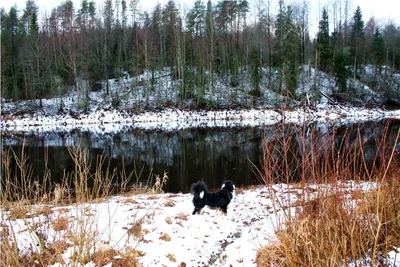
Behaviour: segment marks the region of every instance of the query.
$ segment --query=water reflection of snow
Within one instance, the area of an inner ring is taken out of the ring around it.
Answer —
[[[333,106],[322,105],[315,110],[303,109],[299,109],[278,112],[273,110],[267,109],[208,111],[192,111],[173,109],[168,109],[155,112],[155,111],[144,112],[137,115],[124,112],[119,112],[115,110],[109,111],[102,110],[92,113],[84,114],[80,114],[79,118],[74,118],[69,115],[38,115],[15,117],[11,119],[3,118],[0,124],[2,131],[33,133],[69,132],[75,129],[97,133],[114,133],[121,132],[131,129],[174,131],[190,128],[197,128],[204,127],[208,128],[223,127],[232,127],[263,126],[276,124],[280,122],[291,123],[333,122],[337,124],[394,118],[400,118],[400,110],[394,111],[387,111],[379,109],[367,109],[351,107]]]

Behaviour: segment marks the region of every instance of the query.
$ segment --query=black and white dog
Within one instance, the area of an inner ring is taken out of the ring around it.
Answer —
[[[192,201],[194,206],[194,210],[192,214],[200,213],[201,209],[206,205],[213,208],[220,208],[225,215],[227,214],[227,207],[234,195],[235,186],[234,186],[233,182],[228,180],[224,182],[220,190],[216,192],[209,192],[205,183],[199,182],[192,184],[191,188],[191,192],[194,196]]]

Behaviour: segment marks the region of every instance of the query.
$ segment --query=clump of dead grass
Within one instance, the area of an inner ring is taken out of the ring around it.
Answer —
[[[175,201],[171,200],[168,200],[164,202],[164,207],[174,207],[175,205]]]
[[[170,253],[165,256],[172,262],[176,262],[177,261],[174,254],[172,254]]]
[[[160,194],[164,193],[163,188],[167,183],[169,178],[168,177],[166,172],[164,172],[163,176],[156,175],[155,180],[155,182],[152,188],[151,192],[154,194]]]
[[[169,234],[162,232],[160,235],[159,239],[165,241],[171,241],[171,236]]]
[[[369,165],[364,161],[363,146],[361,142],[349,144],[348,140],[344,139],[338,149],[334,135],[326,140],[323,150],[315,144],[308,148],[302,147],[304,156],[296,163],[303,167],[296,170],[294,174],[288,166],[295,164],[288,159],[294,160],[291,155],[298,152],[293,146],[290,135],[282,136],[279,144],[266,143],[264,174],[267,182],[271,184],[278,178],[290,182],[293,174],[300,178],[299,187],[303,193],[295,196],[299,199],[296,203],[288,204],[279,201],[275,191],[269,186],[275,210],[283,209],[283,205],[288,205],[281,222],[277,224],[276,233],[277,241],[259,250],[257,254],[257,266],[346,266],[350,264],[387,265],[387,253],[400,246],[400,188],[397,184],[400,176],[400,155],[395,153],[394,149],[388,149],[385,131],[384,138],[377,140],[378,149],[375,161]],[[376,184],[376,188],[369,191],[357,188],[344,190],[347,177],[362,178]],[[277,156],[283,156],[283,163],[286,167],[279,166],[278,170],[275,161]],[[315,186],[311,193],[306,188],[311,181]],[[394,143],[398,144],[399,132]],[[313,180],[304,180],[308,175]],[[289,210],[295,210],[294,214]]]
[[[51,243],[44,249],[41,252],[37,251],[34,252],[29,255],[24,256],[24,258],[28,260],[27,261],[26,263],[30,266],[34,266],[39,262],[42,266],[46,266],[53,265],[57,263],[61,264],[65,264],[65,263],[61,255],[70,245],[64,240],[58,240],[56,241]]]
[[[133,236],[138,239],[142,238],[143,236],[143,227],[142,227],[144,219],[143,218],[139,220],[138,220],[132,224],[134,225],[128,229],[127,228],[127,232],[129,236]]]
[[[173,222],[171,217],[169,216],[165,218],[166,223],[171,225]]]
[[[61,231],[66,230],[68,229],[69,221],[69,219],[65,216],[58,216],[52,223],[53,229],[57,232]]]
[[[187,216],[189,215],[182,212],[179,213],[177,213],[174,218],[177,219],[184,221],[187,221],[189,216]]]
[[[111,263],[112,266],[121,267],[136,267],[140,266],[137,257],[143,255],[142,252],[136,250],[131,248],[126,251],[118,251],[114,249],[110,248],[102,248],[95,252],[92,256],[92,260],[96,266],[102,266],[107,265]]]
[[[23,219],[27,218],[28,209],[27,205],[25,205],[22,203],[19,202],[9,208],[9,213],[8,217],[10,220]]]

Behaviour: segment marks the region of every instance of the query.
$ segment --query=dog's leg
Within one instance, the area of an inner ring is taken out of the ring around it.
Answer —
[[[200,214],[202,209],[203,208],[195,208],[192,214],[193,215],[197,214],[196,213]]]
[[[227,213],[227,206],[225,206],[221,207],[222,214],[223,213],[226,217]]]

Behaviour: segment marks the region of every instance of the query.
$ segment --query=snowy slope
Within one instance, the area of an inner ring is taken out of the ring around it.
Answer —
[[[103,89],[99,91],[88,92],[88,100],[71,88],[70,92],[62,97],[47,99],[12,102],[1,98],[1,119],[0,126],[2,131],[31,132],[44,132],[67,131],[76,128],[84,130],[89,129],[95,132],[115,132],[119,128],[130,127],[148,129],[178,130],[186,128],[209,127],[258,126],[274,124],[280,122],[292,123],[333,121],[338,122],[342,121],[353,122],[391,118],[400,118],[400,111],[387,111],[382,108],[374,108],[370,109],[332,102],[331,96],[337,89],[334,78],[322,72],[317,72],[312,68],[305,66],[299,71],[299,84],[296,92],[298,99],[304,99],[296,104],[268,88],[268,80],[264,74],[261,84],[261,96],[253,99],[250,94],[251,84],[244,71],[243,78],[236,88],[229,85],[229,77],[225,80],[221,78],[216,79],[214,85],[208,84],[205,90],[205,101],[212,104],[216,109],[198,110],[194,111],[188,108],[193,104],[194,98],[185,100],[181,108],[172,108],[177,105],[177,88],[179,81],[172,80],[168,69],[156,73],[154,89],[148,90],[148,83],[151,78],[151,73],[147,72],[132,78],[127,73],[121,78],[109,80],[110,95],[106,95],[105,82],[103,82]],[[349,80],[353,91],[362,101],[374,103],[382,97],[377,93],[361,82],[354,80]],[[281,108],[281,103],[288,103],[286,107]],[[274,72],[272,82],[276,82],[276,76]],[[365,73],[371,72],[367,65]],[[396,88],[394,77],[391,81]],[[194,88],[194,97],[198,89]],[[316,83],[318,90],[313,90]]]

